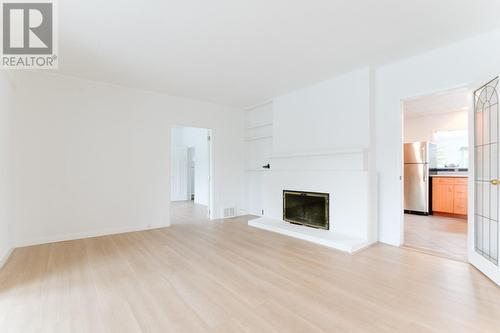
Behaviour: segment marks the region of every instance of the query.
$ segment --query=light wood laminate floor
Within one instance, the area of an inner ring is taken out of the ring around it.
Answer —
[[[196,204],[192,201],[174,201],[170,203],[170,211],[171,223],[172,225],[187,224],[202,224],[207,222],[208,216],[208,207],[200,204]]]
[[[352,256],[314,244],[247,226],[249,216],[221,221],[174,224],[169,228],[49,244],[16,249],[7,264],[0,273],[0,332],[276,332],[500,332],[500,289],[468,264],[385,245],[376,245]]]
[[[438,216],[437,215],[429,216],[425,216],[405,214],[405,246],[426,252],[431,254],[438,255],[465,262],[467,262],[467,220],[459,218]]]

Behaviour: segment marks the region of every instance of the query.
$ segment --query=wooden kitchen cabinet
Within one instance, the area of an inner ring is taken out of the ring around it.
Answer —
[[[453,184],[441,183],[434,177],[433,180],[432,203],[432,207],[433,211],[440,212],[449,213],[453,213],[454,203],[454,197]]]
[[[435,212],[452,214],[463,215],[467,215],[467,178],[463,177],[432,177],[432,210]]]
[[[467,185],[465,184],[455,184],[454,187],[454,205],[453,212],[454,214],[467,215]]]

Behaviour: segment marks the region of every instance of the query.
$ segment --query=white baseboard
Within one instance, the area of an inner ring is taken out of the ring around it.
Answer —
[[[113,228],[111,229],[92,231],[60,235],[41,238],[28,240],[19,241],[16,243],[16,247],[22,247],[38,245],[58,242],[74,240],[96,237],[125,233],[157,229],[169,227],[171,225],[164,225],[160,226],[148,227],[144,226],[138,227],[137,226],[131,227]]]
[[[8,249],[1,255],[0,260],[0,269],[2,269],[4,265],[5,265],[8,260],[14,249],[15,248],[11,247]]]

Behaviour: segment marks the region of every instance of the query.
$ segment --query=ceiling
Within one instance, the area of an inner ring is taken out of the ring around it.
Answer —
[[[469,89],[462,88],[419,97],[410,99],[404,101],[404,114],[405,118],[409,118],[429,115],[430,114],[440,114],[445,113],[467,111],[471,107],[472,101],[472,93]]]
[[[156,91],[238,107],[244,107],[266,101],[279,94],[320,81],[361,66],[382,64],[499,27],[500,1],[496,0],[288,0],[145,0],[141,1],[121,0],[66,0],[58,2],[59,20],[59,72],[66,74],[138,88]]]

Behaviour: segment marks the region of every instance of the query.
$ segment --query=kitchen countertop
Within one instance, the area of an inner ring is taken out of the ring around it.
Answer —
[[[446,178],[447,177],[464,178],[468,178],[468,174],[466,173],[447,173],[443,174],[431,174],[430,177],[442,177]]]

